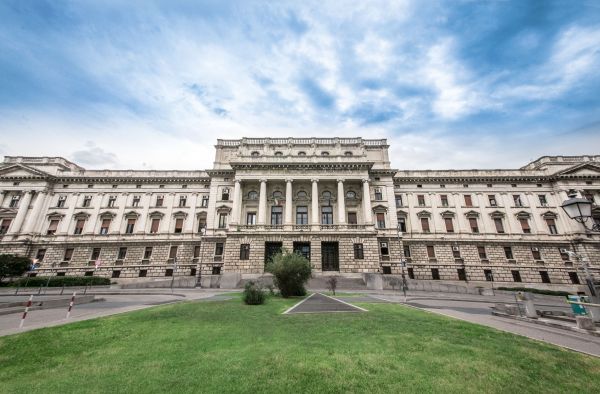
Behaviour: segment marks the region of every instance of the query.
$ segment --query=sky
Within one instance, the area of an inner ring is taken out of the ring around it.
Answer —
[[[0,2],[0,155],[62,156],[88,169],[201,169],[212,168],[216,138],[267,137],[343,137],[388,138],[393,169],[518,168],[543,155],[600,154],[600,0],[435,1],[431,0],[403,1],[258,1],[166,0],[122,1],[4,0]]]

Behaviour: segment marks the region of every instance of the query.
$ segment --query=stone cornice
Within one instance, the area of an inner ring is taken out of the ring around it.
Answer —
[[[230,165],[234,170],[251,169],[288,169],[311,170],[345,170],[343,169],[352,170],[370,170],[374,162],[350,162],[346,163],[336,162],[294,163],[278,162],[262,163],[250,162],[231,162]]]

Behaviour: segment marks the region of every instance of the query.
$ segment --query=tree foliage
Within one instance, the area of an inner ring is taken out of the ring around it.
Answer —
[[[306,295],[305,285],[311,275],[311,267],[310,263],[305,257],[298,253],[291,253],[284,250],[273,257],[271,262],[267,266],[266,270],[274,275],[274,284],[278,287],[282,297],[299,296]]]
[[[29,270],[31,264],[31,260],[27,257],[19,256],[8,254],[0,254],[0,280],[9,277],[16,277],[22,275]]]

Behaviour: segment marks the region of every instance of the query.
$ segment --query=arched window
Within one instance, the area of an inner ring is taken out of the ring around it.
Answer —
[[[297,193],[297,197],[300,198],[307,198],[307,193],[304,191],[300,191]]]
[[[276,199],[282,199],[283,195],[281,191],[276,191],[274,192],[273,193],[273,198]]]
[[[299,153],[298,151],[298,156],[306,156],[306,152],[302,151],[300,151]]]
[[[322,153],[321,151],[321,156],[329,156],[329,152],[325,151],[323,151]]]
[[[346,156],[351,156],[354,154],[350,151],[347,151],[343,154]]]
[[[353,191],[349,191],[346,193],[346,197],[350,199],[355,199],[356,197],[356,193]]]
[[[258,193],[255,191],[250,191],[248,194],[248,199],[251,200],[256,200],[258,197]]]
[[[281,151],[277,151],[276,153],[275,151],[275,156],[283,156],[283,153]]]
[[[322,193],[322,197],[325,199],[331,199],[332,195],[331,196],[331,192],[327,191],[325,191]]]
[[[257,157],[261,154],[257,151],[253,151],[251,154],[252,157]]]

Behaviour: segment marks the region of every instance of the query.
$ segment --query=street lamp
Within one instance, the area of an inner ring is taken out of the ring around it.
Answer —
[[[405,270],[404,269],[406,265],[406,261],[403,257],[403,250],[400,248],[402,235],[403,235],[400,224],[398,224],[397,232],[398,238],[399,251],[401,267],[402,283],[402,288],[404,297],[404,301],[406,304],[407,299],[406,288],[407,286],[405,274]]]
[[[592,201],[584,198],[577,198],[575,194],[570,194],[568,200],[564,201],[561,207],[565,212],[569,218],[575,220],[579,223],[583,224],[586,229],[593,232],[600,232],[600,224],[592,223],[592,227],[590,229],[586,224],[592,217]]]

